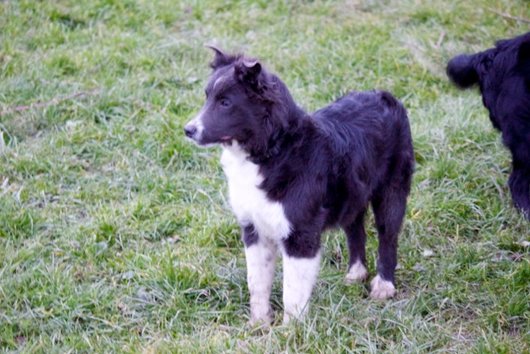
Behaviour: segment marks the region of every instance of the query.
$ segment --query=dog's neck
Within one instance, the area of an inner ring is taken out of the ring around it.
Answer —
[[[282,154],[292,150],[292,147],[303,138],[302,130],[302,126],[309,124],[309,116],[301,109],[295,105],[293,105],[288,112],[287,125],[274,130],[266,142],[266,148],[255,151],[249,151],[249,160],[257,164],[265,164],[279,158]]]
[[[272,103],[270,117],[273,128],[268,136],[264,137],[265,139],[257,144],[251,137],[248,142],[239,142],[249,155],[248,159],[254,163],[259,164],[265,164],[278,157],[284,152],[290,149],[291,146],[301,139],[301,127],[310,121],[308,114],[297,105],[285,84],[276,75],[271,75],[272,83],[271,88],[275,94],[268,96]]]

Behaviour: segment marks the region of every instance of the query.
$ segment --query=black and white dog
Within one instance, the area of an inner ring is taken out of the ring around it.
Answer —
[[[472,55],[460,55],[455,57],[448,63],[447,74],[455,84],[461,88],[467,88],[479,84],[484,106],[489,110],[491,121],[494,127],[502,132],[503,143],[510,149],[512,156],[512,170],[509,181],[509,185],[514,205],[521,210],[526,217],[530,220],[530,32],[518,37],[497,42],[495,47]]]
[[[379,252],[377,272],[371,283],[371,297],[377,299],[391,298],[395,293],[394,273],[396,268],[398,235],[404,217],[414,165],[413,149],[409,124],[405,109],[392,95],[384,91],[352,92],[313,114],[307,114],[297,106],[284,83],[276,76],[264,69],[257,60],[238,55],[227,55],[213,47],[216,56],[211,64],[213,72],[206,87],[206,102],[198,115],[185,126],[185,134],[199,145],[222,144],[221,163],[228,180],[230,203],[242,229],[247,265],[247,278],[250,295],[251,323],[271,323],[273,316],[269,301],[277,253],[283,257],[283,286],[284,324],[292,318],[302,318],[307,311],[308,303],[319,270],[321,233],[329,226],[341,226],[347,234],[350,258],[346,281],[363,281],[368,275],[366,266],[364,217],[371,201],[379,235]]]

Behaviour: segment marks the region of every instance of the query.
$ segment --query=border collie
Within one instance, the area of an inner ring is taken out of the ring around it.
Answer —
[[[509,180],[509,185],[514,205],[530,220],[530,32],[518,37],[497,42],[495,47],[472,55],[460,55],[455,57],[448,63],[447,74],[454,83],[461,88],[467,88],[478,84],[481,92],[484,106],[489,110],[491,122],[495,128],[501,131],[504,145],[508,147],[512,155],[512,170]]]
[[[305,113],[294,101],[284,83],[276,76],[265,69],[258,60],[239,55],[228,55],[213,47],[216,56],[211,64],[213,71],[206,87],[206,101],[199,114],[184,127],[185,134],[199,145],[221,144],[222,151],[221,163],[228,180],[230,204],[241,227],[246,256],[248,285],[250,294],[250,323],[270,324],[273,319],[270,298],[277,254],[281,254],[283,261],[283,287],[284,323],[304,317],[318,273],[321,254],[321,234],[327,227],[340,226],[347,234],[350,257],[347,282],[362,281],[367,277],[364,218],[370,202],[373,209],[379,237],[379,252],[377,272],[371,283],[371,298],[386,299],[395,295],[394,275],[397,259],[398,236],[404,217],[414,165],[413,149],[409,124],[405,108],[390,94],[383,91],[351,92],[330,105],[311,114]]]

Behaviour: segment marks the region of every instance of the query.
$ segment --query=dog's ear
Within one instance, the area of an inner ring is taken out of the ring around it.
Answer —
[[[458,55],[449,61],[447,67],[446,72],[451,81],[461,88],[466,88],[470,87],[478,82],[479,78],[476,70],[474,64],[473,55]]]
[[[205,46],[213,51],[214,51],[214,58],[212,62],[210,63],[210,67],[215,70],[216,69],[220,67],[228,65],[233,61],[233,57],[229,55],[226,55],[223,51],[216,47],[212,45],[207,45]]]
[[[261,87],[260,78],[260,74],[262,71],[262,67],[259,61],[252,59],[244,58],[235,65],[235,74],[237,79],[242,82],[250,85],[253,89],[258,89]]]

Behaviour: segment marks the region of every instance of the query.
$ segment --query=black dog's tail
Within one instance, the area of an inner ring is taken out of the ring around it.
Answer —
[[[474,66],[474,55],[459,55],[450,60],[447,66],[446,72],[450,79],[454,83],[459,87],[463,89],[468,88],[472,86],[478,82],[479,78]]]

